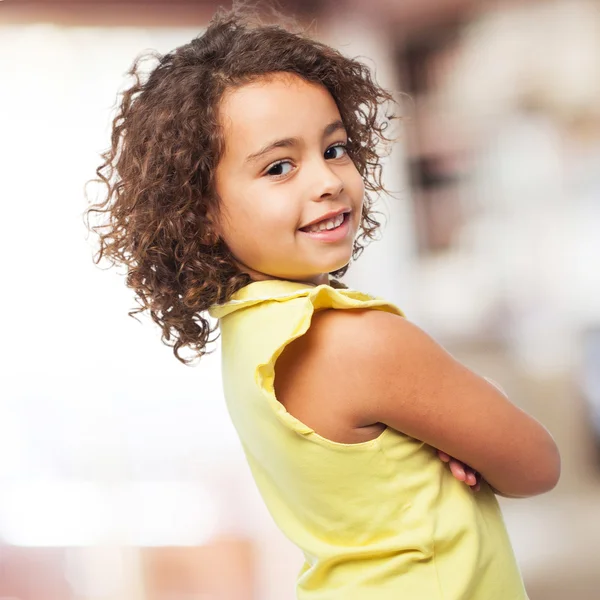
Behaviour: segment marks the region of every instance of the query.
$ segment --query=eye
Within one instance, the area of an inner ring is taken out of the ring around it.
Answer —
[[[266,174],[270,176],[277,177],[281,177],[286,175],[290,173],[292,169],[291,161],[283,160],[278,162],[277,162],[270,166],[267,171]],[[286,170],[286,167],[290,168]]]
[[[325,158],[330,159],[336,159],[341,158],[347,153],[346,144],[344,143],[340,143],[332,146],[327,149],[325,153]]]

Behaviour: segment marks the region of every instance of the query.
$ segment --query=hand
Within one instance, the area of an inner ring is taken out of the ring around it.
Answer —
[[[437,450],[438,456],[442,462],[449,463],[450,469],[453,476],[457,479],[466,483],[470,487],[472,491],[476,492],[480,490],[480,483],[481,477],[479,473],[471,468],[467,465],[457,460],[440,450]]]

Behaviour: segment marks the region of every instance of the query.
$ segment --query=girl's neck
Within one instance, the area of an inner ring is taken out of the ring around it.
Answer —
[[[291,280],[289,279],[275,276],[257,271],[244,264],[240,260],[235,259],[238,268],[243,272],[249,275],[252,281],[283,280]],[[321,285],[330,285],[329,273],[322,273],[305,279],[296,279],[292,280],[301,283],[305,283],[316,286]]]
[[[280,280],[290,280],[288,279],[256,271],[250,268],[240,264],[240,269],[249,275],[253,281]],[[292,280],[301,283],[307,283],[315,286],[322,285],[328,285],[330,281],[328,273],[322,273],[306,279],[296,279]]]
[[[306,279],[293,279],[283,278],[261,273],[251,272],[245,271],[249,274],[253,281],[265,281],[272,280],[291,281],[295,281],[316,286],[321,285],[329,285],[330,282],[328,273],[321,274],[317,276]]]

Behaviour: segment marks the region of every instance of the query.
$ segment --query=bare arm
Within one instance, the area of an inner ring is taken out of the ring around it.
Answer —
[[[418,327],[398,316],[375,310],[327,310],[315,315],[309,333],[282,354],[282,368],[276,373],[279,380],[278,396],[291,412],[322,434],[341,441],[383,424],[423,441],[472,467],[500,494],[513,497],[524,497],[547,492],[556,485],[560,472],[560,457],[553,438],[541,424],[514,405],[497,388],[462,365]]]

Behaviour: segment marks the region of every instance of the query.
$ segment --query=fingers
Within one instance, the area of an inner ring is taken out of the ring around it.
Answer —
[[[451,472],[454,477],[460,481],[466,482],[467,477],[467,473],[464,467],[463,463],[454,459],[451,459],[449,464]]]
[[[448,454],[440,450],[438,450],[438,455],[441,460],[446,463],[450,462],[451,458]]]
[[[462,481],[471,487],[473,491],[479,491],[480,487],[480,484],[477,472],[461,462],[451,458],[449,464],[452,475],[458,480]]]
[[[452,474],[456,479],[465,483],[470,487],[472,491],[480,491],[480,477],[479,473],[472,469],[467,465],[453,458],[449,455],[441,450],[437,450],[438,457],[443,463],[448,463]]]

